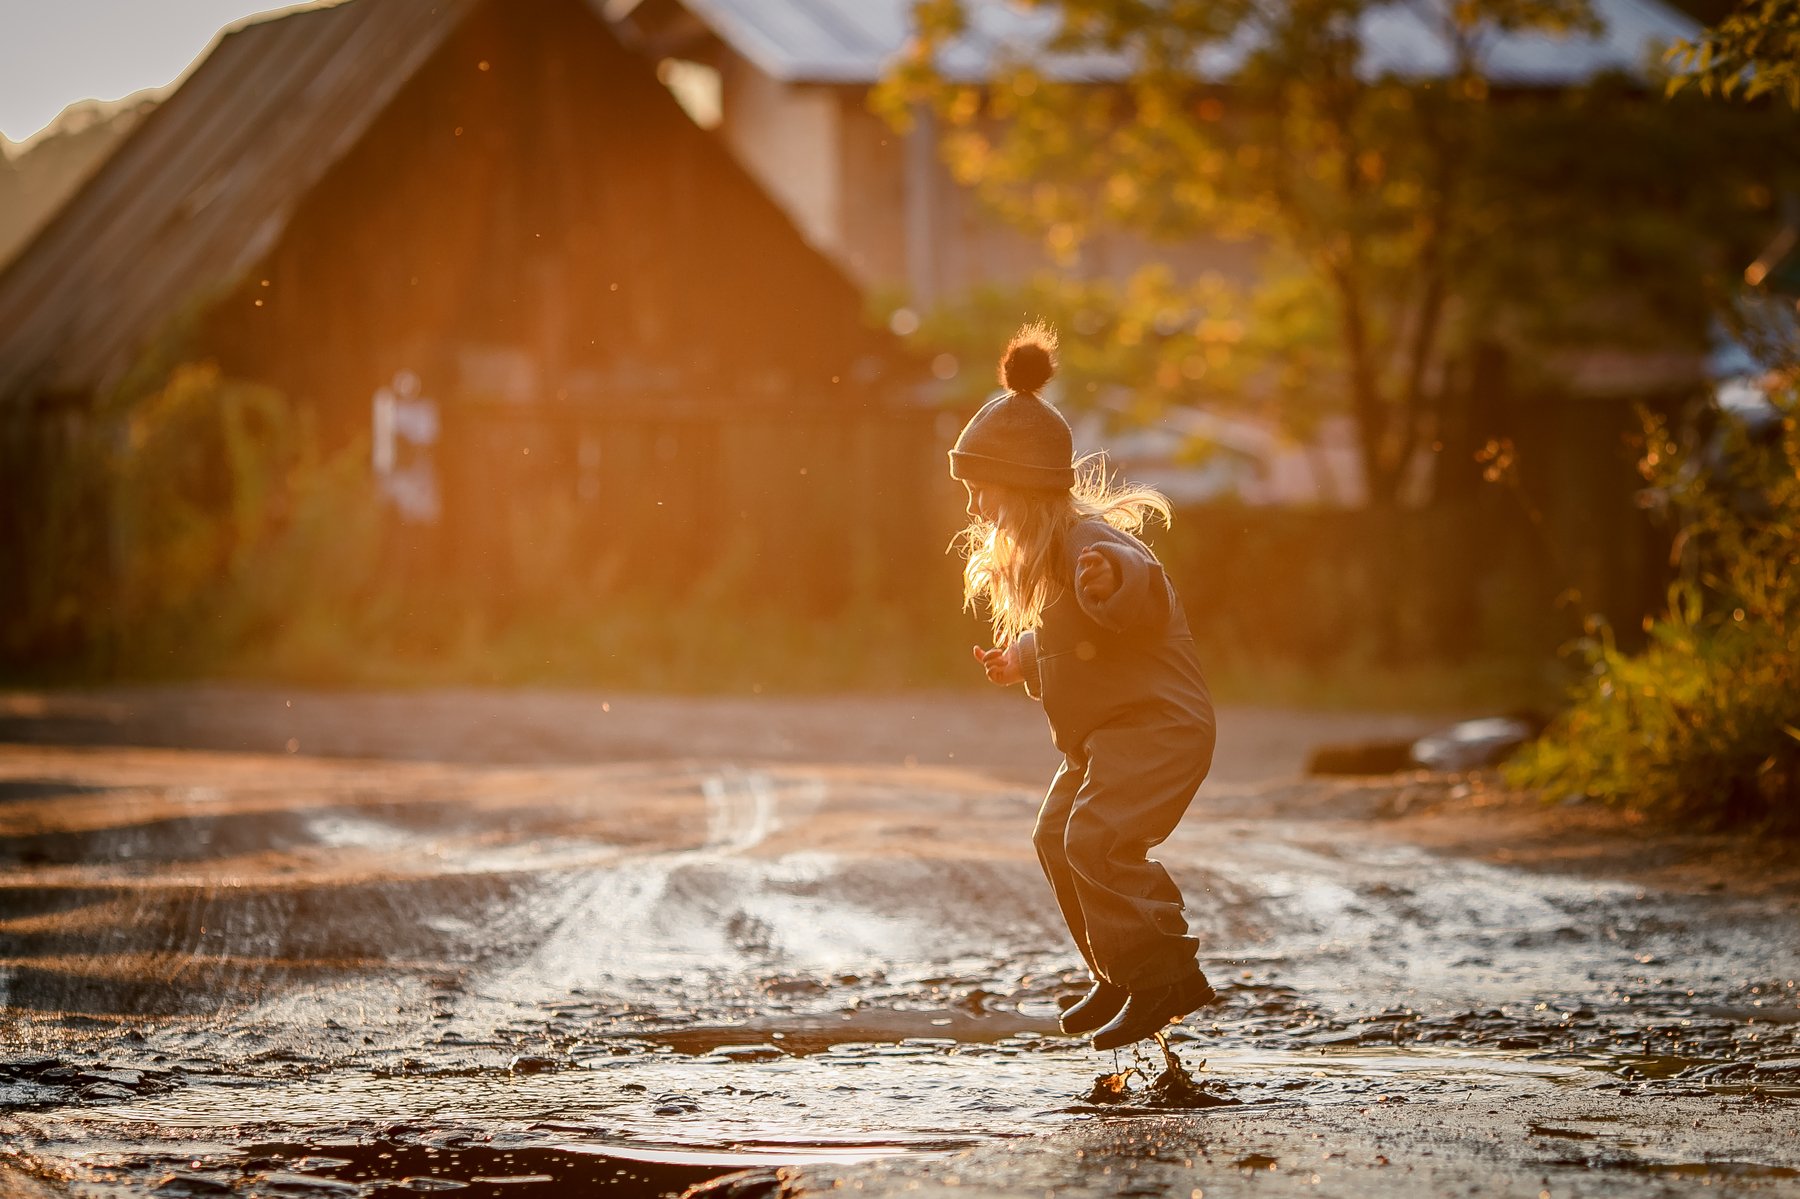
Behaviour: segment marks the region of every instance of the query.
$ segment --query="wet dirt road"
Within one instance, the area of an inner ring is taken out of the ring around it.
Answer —
[[[1161,855],[1184,885],[1222,1005],[1176,1030],[1171,1045],[1221,1106],[1177,1113],[1143,1106],[1156,1055],[1099,1055],[1053,1032],[1057,1003],[1082,989],[1027,839],[1044,761],[1035,710],[980,701],[691,701],[707,729],[686,739],[667,731],[688,700],[622,702],[612,748],[530,699],[444,699],[301,697],[301,717],[271,692],[156,693],[153,713],[111,722],[118,740],[210,748],[95,748],[71,714],[140,697],[8,697],[1,722],[0,779],[0,1195],[526,1196],[669,1193],[725,1175],[736,1191],[1271,1195],[1800,1193],[1800,896],[1791,874],[1732,870],[1717,846],[1657,844],[1621,855],[1574,827],[1552,828],[1452,778],[1296,783],[1293,744],[1356,730],[1257,712],[1239,718],[1262,752],[1229,763]],[[413,760],[231,751],[241,736]],[[1097,1074],[1128,1073],[1122,1103],[1084,1102]]]

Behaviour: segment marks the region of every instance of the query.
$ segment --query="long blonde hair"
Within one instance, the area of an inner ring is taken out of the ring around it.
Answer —
[[[1067,492],[1030,490],[987,484],[980,486],[996,517],[975,516],[951,543],[964,556],[964,610],[987,608],[996,643],[1006,644],[1039,625],[1044,610],[1072,585],[1067,552],[1069,532],[1084,519],[1099,519],[1124,532],[1137,536],[1153,516],[1167,528],[1172,519],[1171,503],[1162,493],[1144,485],[1114,482],[1108,475],[1102,453],[1085,456],[1076,463],[1076,482]]]

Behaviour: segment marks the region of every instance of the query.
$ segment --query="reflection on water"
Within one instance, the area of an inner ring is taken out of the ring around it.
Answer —
[[[1057,1007],[1086,988],[1026,842],[1030,812],[1011,795],[890,774],[690,767],[507,777],[419,774],[404,797],[348,778],[275,796],[243,786],[75,795],[0,852],[9,906],[0,916],[0,997],[26,1051],[0,1060],[0,1104],[32,1125],[43,1154],[77,1170],[117,1169],[116,1192],[243,1193],[380,1196],[659,1193],[740,1165],[940,1153],[1143,1109],[1155,1051],[1104,1056],[1054,1032]],[[1251,1110],[1479,1099],[1483,1109],[1580,1092],[1708,1093],[1728,1086],[1780,1101],[1800,1077],[1790,912],[1663,896],[1652,910],[1631,887],[1505,871],[1302,823],[1193,821],[1162,852],[1186,879],[1222,1006],[1174,1033],[1176,1049],[1200,1082]],[[1083,1102],[1097,1072],[1137,1079],[1120,1106]],[[1562,1113],[1539,1136],[1602,1138]]]
[[[399,1195],[458,1183],[457,1195],[602,1193],[665,1194],[732,1170],[761,1165],[860,1161],[886,1155],[948,1153],[981,1140],[1028,1135],[1106,1112],[1079,1099],[1080,1082],[1112,1055],[1095,1055],[1068,1039],[1024,1031],[983,1044],[938,1036],[854,1042],[767,1029],[754,1054],[720,1036],[669,1034],[664,1043],[596,1044],[570,1068],[546,1072],[379,1076],[339,1073],[265,1084],[247,1092],[241,1079],[197,1082],[172,1095],[88,1111],[90,1129],[157,1127],[163,1136],[203,1146],[245,1140],[245,1112],[255,1111],[258,1136],[274,1142],[286,1127],[300,1134],[279,1149],[270,1145],[187,1162],[186,1171],[216,1181],[254,1167],[293,1174],[303,1159],[312,1177],[354,1184],[361,1196]],[[1272,1051],[1214,1045],[1201,1078],[1247,1105],[1406,1102],[1489,1091],[1509,1097],[1576,1084],[1593,1075],[1575,1064],[1530,1060],[1504,1053],[1439,1050]],[[1187,1042],[1187,1064],[1198,1069],[1200,1045]]]
[[[175,1161],[158,1194],[189,1195],[240,1193],[280,1195],[294,1199],[411,1199],[437,1193],[453,1194],[458,1199],[542,1199],[546,1196],[620,1195],[636,1197],[673,1194],[741,1165],[523,1146],[495,1146],[472,1143],[421,1145],[383,1139],[369,1143],[349,1140],[308,1145],[285,1143],[260,1144],[218,1159]]]
[[[600,1048],[570,1068],[538,1074],[393,1075],[329,1074],[246,1089],[198,1081],[176,1094],[89,1111],[92,1120],[153,1124],[190,1133],[235,1128],[252,1109],[261,1129],[424,1123],[438,1130],[500,1130],[538,1145],[643,1145],[736,1152],[841,1145],[940,1150],[983,1138],[1035,1132],[1095,1110],[1077,1101],[1096,1064],[1113,1061],[1065,1039],[1023,1034],[984,1044],[918,1036],[895,1042],[794,1043],[790,1053],[786,1037],[760,1042],[750,1054],[738,1043],[701,1049],[698,1042],[674,1037],[688,1052],[655,1045],[633,1053]],[[1216,1048],[1207,1053],[1202,1077],[1222,1084],[1244,1103],[1402,1102],[1449,1094],[1568,1086],[1593,1076],[1577,1064],[1530,1060],[1494,1051],[1280,1051]],[[1189,1066],[1199,1066],[1200,1046],[1184,1050]],[[1161,1066],[1144,1058],[1146,1077]]]

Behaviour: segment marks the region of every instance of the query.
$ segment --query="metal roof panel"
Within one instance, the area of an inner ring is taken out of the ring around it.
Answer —
[[[788,82],[873,84],[907,39],[913,0],[681,0],[738,53],[772,77]],[[1534,86],[1569,85],[1608,71],[1643,73],[1661,48],[1674,38],[1696,36],[1700,26],[1660,0],[1591,0],[1604,28],[1600,34],[1560,37],[1538,33],[1494,33],[1483,39],[1482,52],[1492,75],[1497,81]],[[1422,77],[1448,71],[1451,58],[1440,28],[1446,0],[1396,0],[1364,14],[1367,73]],[[970,0],[969,33],[945,49],[942,64],[950,77],[977,80],[990,76],[1010,55],[1029,54],[1044,45],[1058,23],[1052,10],[1023,8],[1009,0]],[[1122,78],[1131,66],[1124,55],[1095,54],[1057,58],[1048,64],[1050,73],[1060,78],[1097,81]],[[1224,79],[1241,60],[1242,48],[1210,54],[1204,72]]]
[[[126,370],[145,341],[196,293],[228,286],[278,239],[300,197],[354,144],[398,89],[418,70],[476,0],[354,0],[244,24],[225,32],[180,88],[160,105],[0,274],[0,397],[34,386],[69,391],[102,390]]]

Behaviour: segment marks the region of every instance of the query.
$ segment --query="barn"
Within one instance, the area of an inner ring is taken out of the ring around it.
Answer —
[[[354,0],[246,23],[223,34],[200,64],[0,275],[0,442],[15,467],[44,466],[71,426],[110,418],[135,381],[169,360],[203,358],[285,394],[332,446],[368,439],[420,569],[504,592],[522,541],[555,536],[537,552],[616,562],[620,575],[679,590],[734,560],[742,585],[794,587],[824,606],[916,577],[921,561],[941,561],[942,517],[914,500],[940,486],[941,436],[923,390],[930,376],[864,314],[864,298],[839,267],[808,244],[781,210],[584,0]],[[16,548],[34,514],[17,494],[3,539]]]

